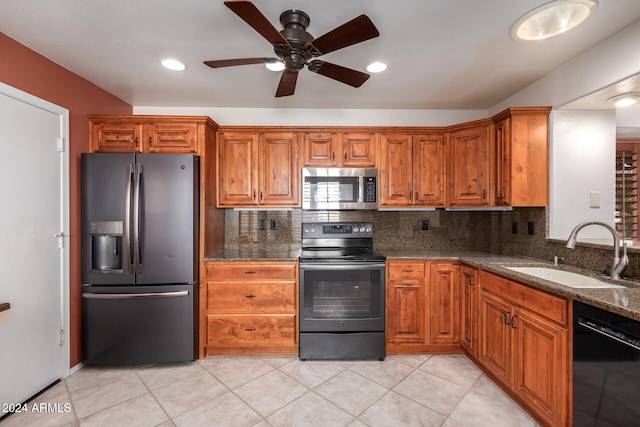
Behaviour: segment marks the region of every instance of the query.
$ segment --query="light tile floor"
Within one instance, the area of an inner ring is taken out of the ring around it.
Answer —
[[[209,357],[190,363],[172,365],[116,368],[85,367],[37,397],[34,402],[45,403],[42,412],[32,411],[34,401],[28,404],[29,412],[12,414],[0,422],[1,427],[21,426],[186,426],[327,427],[342,426],[357,427],[442,426],[447,427],[470,426],[538,426],[536,422],[492,382],[465,355],[393,355],[382,361],[302,361],[293,356],[235,357]]]

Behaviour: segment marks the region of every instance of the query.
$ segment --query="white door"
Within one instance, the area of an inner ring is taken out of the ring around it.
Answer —
[[[61,115],[7,94],[4,84],[0,89],[0,196],[0,303],[10,303],[10,309],[0,312],[0,402],[9,404],[23,402],[64,375],[61,341],[61,331],[63,327],[63,284],[65,280],[65,251],[59,248],[65,244],[65,239],[54,237],[65,229],[65,163],[58,147],[59,140],[66,132]]]

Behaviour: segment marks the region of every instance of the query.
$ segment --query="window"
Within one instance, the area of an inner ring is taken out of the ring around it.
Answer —
[[[637,168],[638,155],[640,151],[640,141],[632,140],[619,141],[616,146],[616,192],[615,217],[616,229],[623,239],[627,241],[632,240],[637,240],[638,226],[638,193],[637,189],[638,185]]]

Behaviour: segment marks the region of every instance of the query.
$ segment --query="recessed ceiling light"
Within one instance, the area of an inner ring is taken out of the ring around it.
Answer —
[[[609,98],[608,101],[613,103],[617,107],[625,107],[633,105],[637,103],[640,99],[640,93],[627,93],[623,94]]]
[[[270,62],[265,64],[266,68],[272,71],[281,71],[285,69],[285,65],[284,63],[280,61],[275,61],[277,62]]]
[[[370,64],[369,64],[366,69],[371,73],[379,73],[384,71],[387,69],[387,65],[385,63],[379,62],[374,62]]]
[[[583,23],[589,18],[594,15],[598,8],[599,4],[597,0],[556,0],[541,6],[533,10],[522,17],[511,27],[510,34],[513,39],[519,41],[532,41],[541,40],[553,37],[568,31]]]
[[[182,63],[174,59],[166,59],[162,61],[162,64],[165,68],[176,71],[182,71],[186,69],[186,66]]]

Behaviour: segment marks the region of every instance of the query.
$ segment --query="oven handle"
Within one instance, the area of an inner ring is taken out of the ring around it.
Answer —
[[[361,264],[357,263],[335,264],[314,263],[312,264],[300,264],[300,269],[305,270],[331,270],[335,271],[356,270],[380,270],[386,268],[384,263],[366,263]]]

